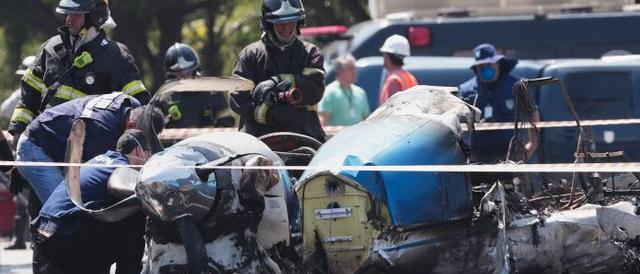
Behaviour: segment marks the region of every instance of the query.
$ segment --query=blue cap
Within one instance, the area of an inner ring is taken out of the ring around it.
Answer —
[[[473,67],[483,64],[496,63],[502,59],[506,57],[505,56],[497,53],[495,48],[492,44],[485,43],[478,46],[474,48],[473,53],[474,53],[475,61],[472,66]]]

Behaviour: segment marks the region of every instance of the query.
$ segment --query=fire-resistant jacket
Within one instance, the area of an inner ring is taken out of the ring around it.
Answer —
[[[21,81],[22,97],[12,116],[9,128],[9,132],[14,135],[21,133],[34,118],[39,115],[39,107],[48,88],[57,87],[53,96],[47,106],[54,106],[67,101],[89,95],[104,94],[119,91],[134,97],[144,104],[149,101],[150,95],[141,80],[139,71],[135,64],[135,60],[124,45],[108,40],[104,31],[100,30],[94,39],[82,45],[74,52],[69,33],[66,27],[58,28],[59,34],[51,38],[40,47],[34,67],[29,68]]]
[[[273,132],[286,131],[308,135],[321,141],[325,141],[325,134],[320,124],[316,111],[316,104],[321,100],[325,87],[324,83],[325,73],[323,66],[323,58],[318,47],[305,41],[297,40],[283,51],[264,40],[260,40],[249,45],[241,51],[236,61],[233,71],[233,75],[251,80],[256,85],[275,76],[282,80],[290,80],[293,87],[300,89],[303,95],[302,102],[294,106],[292,115],[288,115],[291,121],[287,123],[274,123],[268,124],[258,123],[254,116],[255,106],[251,105],[251,94],[245,93],[233,96],[231,105],[234,110],[240,113],[244,131],[255,136],[259,136]]]

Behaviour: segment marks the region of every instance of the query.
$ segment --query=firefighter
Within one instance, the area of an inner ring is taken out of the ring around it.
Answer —
[[[163,111],[166,116],[166,128],[187,128],[212,126],[221,127],[230,127],[235,126],[235,123],[219,119],[216,115],[228,109],[228,100],[224,93],[214,93],[205,90],[196,92],[175,92],[163,85],[158,89],[158,93],[153,100],[153,104],[159,107]],[[164,60],[165,75],[167,80],[164,84],[169,84],[173,81],[187,79],[194,79],[200,77],[200,60],[195,50],[187,44],[181,43],[175,43],[166,52]]]
[[[200,76],[199,70],[200,68],[200,61],[198,56],[194,49],[188,45],[183,43],[175,43],[166,51],[164,59],[164,66],[166,78],[167,80],[180,79],[188,79]]]
[[[150,96],[141,80],[139,72],[133,57],[129,52],[126,46],[116,42],[108,40],[102,28],[110,17],[107,0],[60,0],[55,11],[66,16],[65,25],[58,29],[59,34],[52,37],[41,46],[37,55],[34,66],[27,70],[21,81],[22,97],[15,110],[10,121],[9,132],[17,139],[31,121],[36,117],[48,106],[54,106],[67,101],[89,95],[109,93],[113,91],[121,91],[136,98],[143,104],[147,103]]]
[[[249,134],[257,136],[280,131],[286,131],[304,134],[323,142],[325,138],[325,134],[320,124],[316,110],[316,105],[323,96],[325,73],[323,66],[323,58],[318,47],[298,38],[300,27],[304,24],[305,12],[301,0],[263,0],[260,26],[263,33],[261,39],[245,47],[238,56],[233,71],[234,76],[251,80],[256,86],[252,92],[233,94],[231,104],[232,108],[241,115],[241,129]]]

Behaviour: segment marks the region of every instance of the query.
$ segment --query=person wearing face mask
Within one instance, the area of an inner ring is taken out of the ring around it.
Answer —
[[[263,0],[260,25],[263,32],[261,39],[245,47],[238,56],[233,71],[234,76],[250,80],[256,85],[253,91],[232,94],[231,107],[241,115],[241,130],[255,136],[259,136],[274,132],[285,131],[303,134],[314,138],[322,142],[326,139],[316,111],[316,104],[321,100],[325,87],[324,83],[325,73],[323,66],[323,58],[317,45],[298,39],[300,28],[304,24],[305,12],[301,0]]]
[[[513,91],[514,84],[522,78],[511,74],[518,61],[498,53],[492,44],[481,44],[474,48],[473,52],[475,60],[471,68],[476,76],[459,86],[459,93],[461,97],[481,110],[483,122],[513,122],[515,118],[514,108],[515,102]],[[487,163],[493,163],[497,160],[504,160],[514,130],[498,130],[486,132],[477,132],[471,145],[477,161]],[[530,129],[528,141],[525,145],[526,159],[531,159],[536,151],[538,138],[534,131]],[[540,121],[539,113],[535,111],[534,120]]]
[[[150,95],[141,80],[139,71],[132,56],[125,45],[107,39],[104,28],[114,27],[115,23],[111,19],[107,0],[60,0],[55,11],[65,16],[65,25],[59,28],[57,34],[42,44],[36,56],[34,65],[28,68],[21,80],[22,96],[11,118],[9,132],[17,138],[25,129],[30,122],[42,112],[45,108],[88,95],[105,94],[114,91],[121,91],[138,99],[142,104],[146,104],[150,99]]]
[[[67,193],[65,183],[61,183],[55,189],[42,208],[38,216],[32,223],[33,240],[46,264],[37,265],[33,272],[42,273],[108,273],[111,265],[116,263],[116,273],[140,273],[142,266],[142,256],[144,249],[144,239],[145,219],[141,212],[117,222],[104,222],[93,218],[74,204]],[[93,210],[103,209],[119,201],[123,197],[116,197],[110,187],[113,182],[108,180],[114,172],[115,167],[82,166],[80,170],[79,181],[84,207]],[[143,165],[151,154],[143,131],[136,129],[129,129],[118,139],[115,151],[108,151],[89,160],[87,164],[122,165]]]

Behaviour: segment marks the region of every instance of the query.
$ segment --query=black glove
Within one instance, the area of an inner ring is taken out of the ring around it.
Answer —
[[[24,179],[20,173],[17,168],[13,167],[9,173],[10,181],[10,191],[15,195],[22,192],[24,188],[29,188],[29,184],[26,179]]]
[[[21,135],[27,128],[27,124],[20,122],[13,122],[9,123],[9,128],[6,130],[13,135],[13,138],[20,137],[20,133]]]
[[[252,101],[255,107],[268,100],[272,99],[267,97],[273,96],[273,92],[278,83],[277,77],[271,77],[271,78],[261,82],[255,87],[252,93]]]

